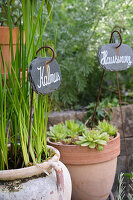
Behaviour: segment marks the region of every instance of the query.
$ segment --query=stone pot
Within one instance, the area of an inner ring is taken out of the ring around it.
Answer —
[[[0,200],[71,200],[71,190],[72,190],[70,174],[64,164],[59,161],[60,155],[59,151],[53,147],[48,146],[48,148],[54,151],[55,155],[50,159],[49,160],[37,165],[29,167],[17,169],[9,170],[4,170],[0,171]]]
[[[108,197],[111,191],[113,184],[115,176],[116,169],[117,163],[117,157],[120,153],[120,137],[119,132],[116,137],[108,142],[107,144],[102,151],[98,151],[97,149],[89,149],[91,148],[75,145],[65,145],[51,142],[48,138],[48,143],[52,146],[57,148],[60,151],[61,155],[61,159],[60,159],[67,167],[70,173],[72,180],[72,184],[73,188],[72,193],[72,200],[106,200]]]

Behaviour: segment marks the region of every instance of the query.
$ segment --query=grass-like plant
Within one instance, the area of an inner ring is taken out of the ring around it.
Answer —
[[[1,72],[1,67],[0,70],[0,169],[4,169],[4,167],[5,163],[8,168],[8,160],[7,156],[8,152],[8,135],[9,131],[7,129],[8,118],[6,108],[7,104],[5,103],[7,103],[6,88],[6,72],[4,77],[2,77]],[[2,86],[3,83],[3,88]]]
[[[112,135],[116,137],[117,129],[108,123],[104,120],[103,122],[99,122],[98,126],[94,129],[92,130],[87,128],[83,123],[75,122],[73,121],[75,120],[68,120],[64,122],[66,123],[60,123],[51,127],[50,128],[48,135],[51,141],[58,142],[60,142],[68,144],[75,144],[83,146],[87,146],[90,148],[96,148],[100,151],[103,150],[104,145],[106,145]],[[104,125],[106,125],[105,127],[104,129]]]
[[[23,24],[25,33],[26,43],[25,45],[22,36],[23,32],[23,28],[20,23],[18,41],[15,59],[13,55],[12,30],[12,25],[10,11],[10,5],[8,0],[7,5],[8,24],[10,32],[11,60],[11,74],[9,68],[6,64],[3,58],[3,63],[4,69],[7,68],[8,74],[8,84],[6,78],[6,72],[4,73],[4,77],[0,74],[0,170],[12,168],[17,168],[27,166],[31,163],[39,163],[43,160],[48,157],[46,135],[47,124],[48,120],[49,108],[48,106],[50,105],[48,95],[44,97],[39,95],[37,97],[34,92],[33,99],[32,121],[31,130],[30,151],[28,156],[28,143],[29,129],[30,107],[31,89],[29,83],[28,71],[26,79],[26,69],[34,58],[36,52],[39,47],[43,46],[43,41],[42,36],[51,13],[53,6],[49,7],[48,15],[42,15],[43,10],[45,6],[49,6],[45,2],[45,0],[35,3],[38,8],[38,13],[36,17],[34,17],[35,10],[35,6],[34,1],[26,0],[22,0]],[[36,32],[38,33],[38,37],[36,37],[36,41],[34,40]],[[22,68],[22,79],[20,76],[20,72]],[[10,142],[10,148],[8,148],[8,142]],[[44,112],[45,114],[45,121],[44,118]],[[42,55],[44,57],[44,51]]]
[[[118,194],[118,197],[115,199],[119,200],[123,200],[125,199],[129,200],[133,200],[133,173],[128,174],[120,173],[119,178]],[[130,184],[126,185],[126,180],[125,182],[126,178],[125,180],[126,176],[129,180],[130,178]],[[129,191],[130,189],[130,192],[127,193],[127,191]]]

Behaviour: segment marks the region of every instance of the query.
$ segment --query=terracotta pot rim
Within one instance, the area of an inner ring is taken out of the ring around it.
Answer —
[[[80,146],[81,147],[85,147],[83,146],[82,146],[74,144],[65,144],[53,142],[48,138],[50,137],[47,137],[47,141],[51,144],[53,144],[59,146],[64,146],[68,147],[66,146],[71,147],[69,146],[73,147]],[[117,137],[115,137],[107,142],[108,143],[106,144],[111,143],[119,137],[120,137],[120,135],[118,131],[116,136]]]
[[[0,26],[0,29],[9,29],[9,26]],[[14,29],[18,29],[18,27],[13,27],[12,30]]]
[[[0,44],[4,50],[4,46],[5,47],[7,48],[10,44],[10,33],[9,29],[10,30],[8,26],[0,26]],[[13,27],[12,30],[12,43],[14,47],[17,45],[18,41],[17,42],[18,35],[20,28],[18,27]],[[24,36],[24,42],[25,40],[25,34]],[[9,49],[8,50],[9,52]]]
[[[120,153],[120,135],[121,134],[117,133],[117,136],[113,139],[108,142],[107,145],[105,145],[102,151],[98,151],[95,147],[94,149],[87,147],[89,146],[72,145],[68,145],[53,143],[51,141],[47,140],[48,144],[55,147],[56,148],[60,151],[61,156],[60,160],[65,164],[76,165],[85,165],[97,163],[104,162],[111,160],[117,157]]]
[[[4,170],[0,170],[0,180],[5,180],[3,181],[11,180],[22,179],[31,177],[35,175],[39,175],[43,173],[51,168],[51,163],[54,163],[59,161],[60,157],[60,152],[54,147],[47,145],[47,148],[53,150],[55,154],[52,158],[47,161],[45,161],[39,164],[28,167],[16,169]]]

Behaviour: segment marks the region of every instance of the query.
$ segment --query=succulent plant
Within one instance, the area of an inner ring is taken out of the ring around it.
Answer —
[[[106,145],[109,140],[109,135],[106,133],[102,133],[98,130],[87,130],[83,135],[79,137],[79,141],[76,141],[75,143],[82,146],[88,146],[90,148],[96,148],[100,151],[103,150],[103,145]]]
[[[50,139],[56,142],[64,140],[67,135],[69,130],[67,128],[64,124],[65,123],[60,123],[57,125],[52,126],[54,127],[50,127],[50,129],[48,133],[47,132],[48,136],[50,136]]]
[[[110,124],[104,120],[103,122],[99,122],[98,126],[94,129],[92,130],[87,128],[84,124],[77,121],[78,122],[74,122],[74,120],[68,120],[64,122],[66,123],[60,123],[51,127],[50,126],[50,130],[48,133],[49,139],[55,142],[60,142],[68,144],[74,144],[83,146],[87,146],[90,148],[95,148],[99,150],[99,151],[103,150],[104,146],[106,145],[110,138],[110,136],[115,136],[118,130]]]
[[[109,134],[111,136],[115,136],[118,131],[117,128],[116,129],[113,125],[109,124],[106,120],[103,120],[101,123],[99,120],[99,123],[97,127],[97,129],[101,132],[105,132]]]

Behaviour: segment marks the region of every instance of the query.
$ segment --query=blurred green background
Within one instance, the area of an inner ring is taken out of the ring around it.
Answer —
[[[123,43],[128,45],[133,48],[133,17],[132,13],[133,7],[133,0],[85,0],[55,0],[52,15],[52,21],[47,24],[45,33],[44,34],[44,43],[53,46],[56,52],[56,58],[61,68],[62,74],[62,80],[61,87],[53,95],[53,101],[52,105],[54,110],[63,109],[78,109],[86,106],[92,102],[96,102],[96,99],[103,70],[99,66],[97,56],[98,49],[101,45],[109,43],[111,32],[114,26],[118,25],[122,27],[122,33]],[[123,104],[133,103],[133,69],[132,67],[126,71],[119,72],[119,77]],[[113,101],[114,98],[117,98],[117,89],[115,73],[106,71],[102,88],[101,102],[103,98],[109,98],[109,101]]]

